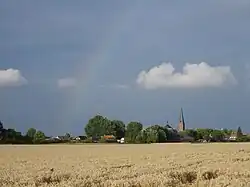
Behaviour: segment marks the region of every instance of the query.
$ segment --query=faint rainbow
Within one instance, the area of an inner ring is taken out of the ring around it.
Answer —
[[[77,118],[80,112],[83,112],[79,109],[84,105],[84,101],[87,97],[88,89],[89,85],[93,79],[98,77],[98,72],[102,70],[102,66],[110,62],[112,58],[116,53],[116,49],[118,48],[120,34],[124,27],[129,27],[129,23],[131,22],[131,17],[136,9],[136,4],[135,4],[127,10],[114,22],[109,30],[109,35],[105,37],[105,38],[101,43],[98,48],[94,53],[90,54],[88,58],[78,67],[74,76],[76,77],[79,84],[68,96],[68,99],[65,104],[65,107],[63,107],[59,118],[58,124],[63,125],[63,124],[67,125],[67,121]],[[65,120],[66,117],[69,120]],[[100,111],[96,111],[96,113],[98,112]]]

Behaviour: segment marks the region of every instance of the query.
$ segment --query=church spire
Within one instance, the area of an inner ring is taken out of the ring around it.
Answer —
[[[179,122],[183,122],[184,123],[183,109],[181,107],[180,115]]]
[[[183,109],[181,108],[180,114],[178,127],[178,131],[184,131],[185,129],[185,124],[183,112]]]

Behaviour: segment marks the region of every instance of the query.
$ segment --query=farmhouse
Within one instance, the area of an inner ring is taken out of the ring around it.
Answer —
[[[103,137],[104,141],[109,142],[116,142],[117,141],[115,136],[113,135],[104,135]]]

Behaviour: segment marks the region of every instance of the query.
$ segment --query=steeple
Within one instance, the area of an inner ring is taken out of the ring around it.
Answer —
[[[179,122],[183,122],[184,123],[183,109],[181,107],[180,115]]]
[[[181,108],[179,120],[179,123],[177,129],[179,131],[184,131],[185,129],[185,124],[183,112],[183,109]]]

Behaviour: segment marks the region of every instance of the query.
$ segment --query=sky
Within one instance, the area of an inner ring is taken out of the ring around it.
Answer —
[[[101,1],[95,0],[77,1],[56,0],[52,1],[12,0],[1,0],[0,5],[0,118],[6,128],[13,128],[24,133],[31,127],[44,131],[48,135],[57,135],[69,132],[75,135],[82,135],[86,124],[91,117],[100,114],[112,119],[123,120],[126,124],[130,121],[139,121],[146,126],[153,124],[164,124],[168,121],[176,128],[178,121],[180,108],[183,108],[187,128],[228,128],[235,129],[239,126],[246,132],[250,132],[250,126],[248,113],[250,109],[250,36],[250,2],[246,0],[214,0],[208,1],[192,0],[188,1],[144,0],[131,0],[123,1],[111,0]]]

